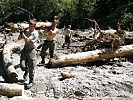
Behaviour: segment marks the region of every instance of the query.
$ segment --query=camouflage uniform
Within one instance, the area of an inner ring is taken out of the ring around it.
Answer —
[[[21,51],[20,62],[20,66],[22,70],[28,73],[29,71],[29,78],[33,78],[34,76],[34,68],[36,65],[36,53],[35,49],[36,47],[36,43],[38,39],[38,32],[35,30],[31,31],[33,32],[26,31],[25,34],[28,38],[29,36],[30,42],[31,43],[25,43],[24,49]]]

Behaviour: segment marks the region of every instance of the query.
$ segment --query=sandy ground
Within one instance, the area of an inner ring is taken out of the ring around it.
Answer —
[[[44,66],[37,66],[35,69],[35,78],[34,76],[35,81],[34,85],[31,89],[27,90],[24,90],[24,95],[22,96],[15,96],[11,98],[9,98],[5,96],[0,96],[0,100],[133,100],[133,63],[126,58],[122,58],[121,61],[117,59],[110,61],[98,61],[100,62],[81,64],[77,65],[58,68],[47,68]],[[81,52],[81,46],[85,43],[83,42],[75,42],[71,43],[70,49],[64,48],[63,50],[62,46],[64,37],[63,35],[58,35],[58,37],[56,43],[55,55],[57,56],[64,55],[72,53]],[[23,78],[23,73],[24,73],[19,67],[20,54],[14,54],[12,55],[13,63],[19,75],[19,84],[22,82]],[[6,76],[6,75],[0,63],[0,82],[5,82]],[[74,75],[76,77],[65,79],[62,78],[61,73],[69,73]],[[38,51],[37,58],[38,58],[37,63],[40,63],[40,58],[39,53]],[[48,61],[48,59],[45,60]]]

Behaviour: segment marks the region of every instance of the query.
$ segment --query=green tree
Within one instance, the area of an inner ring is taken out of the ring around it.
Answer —
[[[110,25],[111,27],[116,28],[116,25],[118,21],[124,22],[126,24],[127,21],[128,23],[128,20],[131,20],[131,16],[130,13],[133,14],[132,11],[132,6],[133,2],[132,4],[131,0],[97,0],[96,4],[95,8],[96,7],[95,13],[93,14],[93,18],[99,21],[100,25],[103,27]],[[126,21],[122,19],[125,18],[126,20]]]
[[[84,18],[91,18],[91,17],[94,12],[94,10],[95,6],[94,8],[96,1],[97,0],[88,0],[90,1],[86,0],[64,0],[62,5],[62,9],[61,9],[62,11],[61,16],[62,14],[61,21],[61,22],[65,24],[65,25],[68,24],[72,24],[74,28],[84,28],[82,27],[86,28],[87,27],[88,29],[88,21],[84,20]]]
[[[114,28],[115,28],[117,22],[120,21],[127,27],[131,30],[132,30],[133,24],[132,26],[133,16],[133,3],[130,1],[132,0],[1,0],[0,3],[0,16],[4,13],[2,12],[9,8],[14,6],[18,6],[28,10],[28,11],[32,13],[37,20],[41,20],[44,21],[48,20],[49,21],[53,21],[56,15],[56,19],[59,19],[61,27],[65,25],[70,24],[72,25],[72,28],[89,28],[91,25],[91,21],[90,23],[87,19],[86,21],[85,18],[91,19],[95,19],[99,22],[98,23],[102,28],[107,26],[109,25]],[[10,14],[8,14],[4,17],[0,17],[0,22],[1,20],[5,21],[9,21],[16,22],[21,21],[28,20],[27,15],[26,17],[24,13],[14,12],[10,11]]]

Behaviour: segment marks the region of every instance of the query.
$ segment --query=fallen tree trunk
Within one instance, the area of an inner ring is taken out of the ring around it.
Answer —
[[[93,62],[103,60],[114,58],[116,58],[126,56],[133,55],[133,45],[125,45],[127,46],[122,46],[118,49],[115,50],[114,48],[114,50],[108,49],[97,50],[85,52],[73,54],[61,56],[57,59],[55,60],[56,59],[51,60],[51,67],[60,67],[76,64],[80,64],[88,62]]]
[[[16,43],[12,42],[14,43],[9,43],[4,46],[3,53],[3,57],[4,69],[5,69],[10,81],[13,82],[19,81],[18,80],[18,74],[15,68],[14,67],[12,58],[12,54],[15,52],[20,51],[23,46],[21,45],[23,44]]]
[[[49,22],[37,22],[36,25],[37,30],[38,29],[42,27],[52,26],[50,25],[53,23]],[[27,23],[20,23],[19,25],[23,27],[24,28],[28,28],[29,26],[29,24]]]
[[[23,96],[24,92],[24,86],[23,85],[13,84],[4,83],[0,83],[0,95],[11,97],[16,96]]]
[[[16,70],[13,65],[11,65],[6,68],[6,72],[11,82],[17,82],[18,80],[18,74]]]
[[[18,31],[19,30],[19,26],[20,26],[25,29],[26,29],[30,26],[29,25],[28,23],[22,23],[24,22],[20,23],[16,23],[18,24],[14,23],[16,24],[12,23],[5,23],[4,28],[7,28],[11,30],[12,33],[13,31],[13,33]],[[42,27],[51,26],[52,23],[50,22],[37,22],[36,25],[36,29],[38,29]]]

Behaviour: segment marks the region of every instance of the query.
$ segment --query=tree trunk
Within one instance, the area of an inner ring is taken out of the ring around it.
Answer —
[[[120,57],[125,56],[133,55],[133,45],[125,45],[127,46],[122,46],[121,48],[114,50],[107,49],[97,50],[85,52],[73,54],[61,56],[57,59],[56,60],[52,59],[54,60],[51,60],[51,67],[59,67],[71,65],[76,64],[80,64],[88,62],[91,62],[109,59],[113,58],[117,57],[116,58]]]
[[[10,23],[6,23],[8,24],[5,24],[4,28],[7,28],[11,30],[12,33],[13,31],[13,33],[18,31],[19,29],[19,28],[18,24]],[[42,27],[50,26],[52,23],[50,22],[37,22],[36,25],[37,30],[38,29]],[[29,26],[29,24],[27,23],[19,23],[19,25],[23,28],[27,29]]]
[[[18,80],[18,74],[16,70],[13,65],[11,65],[6,68],[6,72],[11,82],[17,82]]]
[[[24,92],[24,86],[23,85],[13,84],[4,83],[0,83],[0,95],[11,97],[16,96],[22,96]]]
[[[16,82],[18,79],[18,74],[15,68],[14,67],[13,63],[11,62],[13,62],[12,59],[12,55],[15,51],[16,52],[20,51],[23,46],[21,44],[17,43],[16,43],[12,42],[14,43],[9,43],[4,46],[3,53],[3,57],[4,69],[5,69],[8,76],[11,82]]]

